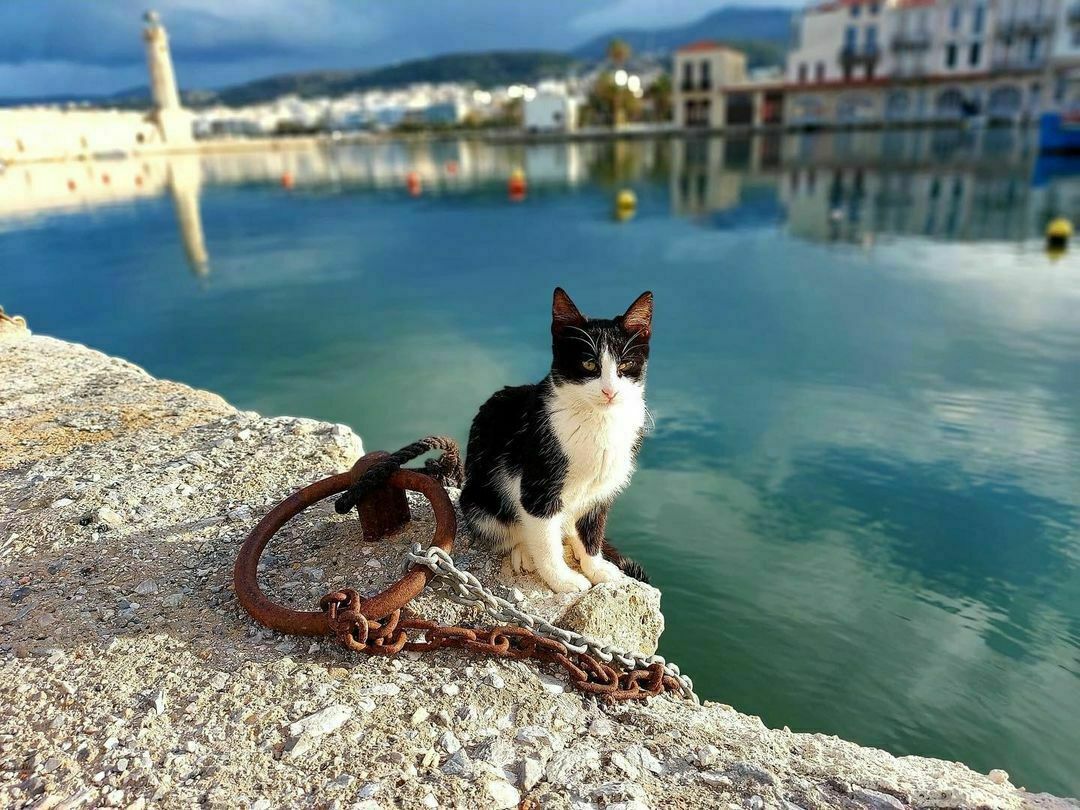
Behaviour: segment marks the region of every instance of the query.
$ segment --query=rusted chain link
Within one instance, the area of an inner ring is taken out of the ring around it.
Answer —
[[[641,699],[672,691],[695,699],[691,681],[663,658],[626,653],[548,623],[485,590],[473,576],[456,568],[450,555],[456,531],[456,513],[441,483],[417,470],[395,469],[404,450],[394,456],[375,452],[360,459],[349,472],[326,478],[302,489],[274,507],[244,541],[234,569],[234,588],[241,605],[260,623],[285,633],[335,636],[347,649],[374,655],[393,655],[403,650],[423,651],[450,648],[518,660],[529,659],[562,667],[575,689],[614,700]],[[325,594],[316,612],[293,611],[272,601],[260,589],[257,579],[258,561],[273,535],[293,517],[320,500],[349,490],[359,496],[357,504],[366,541],[375,541],[396,532],[410,519],[404,489],[419,491],[431,502],[436,524],[431,547],[424,551],[418,544],[411,550],[405,575],[379,594],[368,598],[349,588]],[[479,628],[444,626],[412,616],[403,617],[402,609],[436,576],[448,583],[447,595],[456,601],[481,606],[502,622],[514,622],[526,625]],[[447,459],[436,469],[460,467],[456,454],[446,447]],[[364,479],[366,472],[377,469],[378,485],[371,486]],[[411,453],[426,442],[451,440],[424,440],[406,449]]]
[[[425,550],[416,542],[406,556],[405,566],[425,565],[437,575],[431,584],[452,601],[484,610],[497,621],[515,624],[561,644],[568,650],[576,654],[587,654],[605,664],[615,662],[627,670],[648,670],[658,663],[664,673],[678,684],[678,690],[682,696],[697,701],[692,680],[681,672],[676,664],[668,662],[660,655],[647,656],[639,652],[625,651],[579,633],[553,625],[542,617],[526,612],[510,601],[499,596],[486,588],[470,573],[457,567],[448,553],[434,545]]]
[[[389,656],[404,650],[427,651],[451,648],[481,654],[518,660],[529,659],[562,667],[567,674],[571,685],[581,691],[615,700],[643,699],[656,696],[665,691],[681,692],[682,686],[678,679],[666,674],[662,662],[657,662],[645,668],[625,670],[597,660],[587,653],[569,650],[563,643],[542,636],[526,628],[511,626],[480,628],[448,626],[417,618],[402,619],[398,610],[381,622],[368,621],[356,607],[360,598],[354,590],[346,589],[325,595],[320,603],[328,614],[330,626],[340,642],[349,649],[367,654]]]

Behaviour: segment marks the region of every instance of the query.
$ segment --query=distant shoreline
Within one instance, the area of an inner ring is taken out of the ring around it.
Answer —
[[[137,158],[147,156],[289,151],[322,148],[329,146],[396,142],[415,143],[450,140],[477,141],[498,144],[535,144],[668,138],[693,138],[727,136],[741,137],[822,132],[923,129],[927,130],[964,129],[969,127],[962,121],[942,121],[903,125],[886,125],[880,122],[870,122],[840,126],[750,125],[717,128],[701,127],[678,127],[671,124],[653,124],[633,125],[616,129],[600,127],[568,131],[482,130],[456,129],[374,133],[368,131],[274,136],[254,138],[238,137],[203,139],[179,146],[164,145],[125,152],[107,152],[69,157],[34,158],[7,162],[7,166],[38,163],[79,162]],[[1032,126],[1023,124],[986,124],[983,129],[1023,129]]]

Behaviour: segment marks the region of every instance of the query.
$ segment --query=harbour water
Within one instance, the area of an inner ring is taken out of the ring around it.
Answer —
[[[663,592],[668,627],[661,650],[693,675],[702,695],[799,731],[822,731],[892,751],[962,760],[977,769],[1003,768],[1028,789],[1080,793],[1080,259],[1047,255],[1040,235],[1050,217],[1080,215],[1080,177],[1069,164],[1039,162],[1025,132],[943,130],[796,136],[742,141],[713,139],[504,146],[449,141],[137,162],[9,166],[0,177],[0,304],[28,318],[31,328],[128,358],[155,374],[216,391],[240,407],[349,423],[371,448],[393,449],[423,434],[465,436],[475,408],[496,388],[538,379],[547,371],[550,290],[564,285],[587,314],[614,315],[647,288],[657,299],[649,398],[657,426],[644,445],[639,471],[608,524],[612,540],[643,563]],[[637,193],[637,212],[622,222],[612,215],[615,194],[625,187]],[[530,183],[524,199],[510,201],[505,180],[520,165]],[[415,196],[405,182],[410,171],[419,173]]]

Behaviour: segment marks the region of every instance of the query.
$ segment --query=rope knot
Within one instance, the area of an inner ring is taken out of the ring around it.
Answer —
[[[392,474],[405,464],[430,451],[439,450],[441,455],[425,463],[424,472],[437,480],[444,486],[460,487],[464,481],[464,468],[457,443],[452,438],[440,436],[430,436],[407,445],[371,467],[347,490],[335,500],[335,510],[340,514],[345,514],[358,504],[368,493],[386,484]]]

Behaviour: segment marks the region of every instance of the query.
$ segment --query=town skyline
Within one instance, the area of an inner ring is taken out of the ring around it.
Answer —
[[[569,50],[597,37],[625,28],[656,30],[689,24],[723,8],[794,9],[805,4],[799,0],[674,0],[660,4],[647,0],[553,0],[543,5],[509,4],[503,0],[472,0],[454,5],[451,12],[433,13],[418,0],[403,0],[394,4],[316,0],[298,17],[294,5],[280,0],[244,0],[225,5],[204,0],[163,0],[153,4],[174,31],[176,65],[184,88],[214,89],[277,74],[303,71],[368,68],[446,53],[494,50]],[[145,85],[142,53],[131,45],[138,32],[138,20],[148,4],[131,0],[106,4],[89,4],[67,0],[41,0],[29,14],[25,5],[13,3],[0,6],[0,98],[102,96]]]

